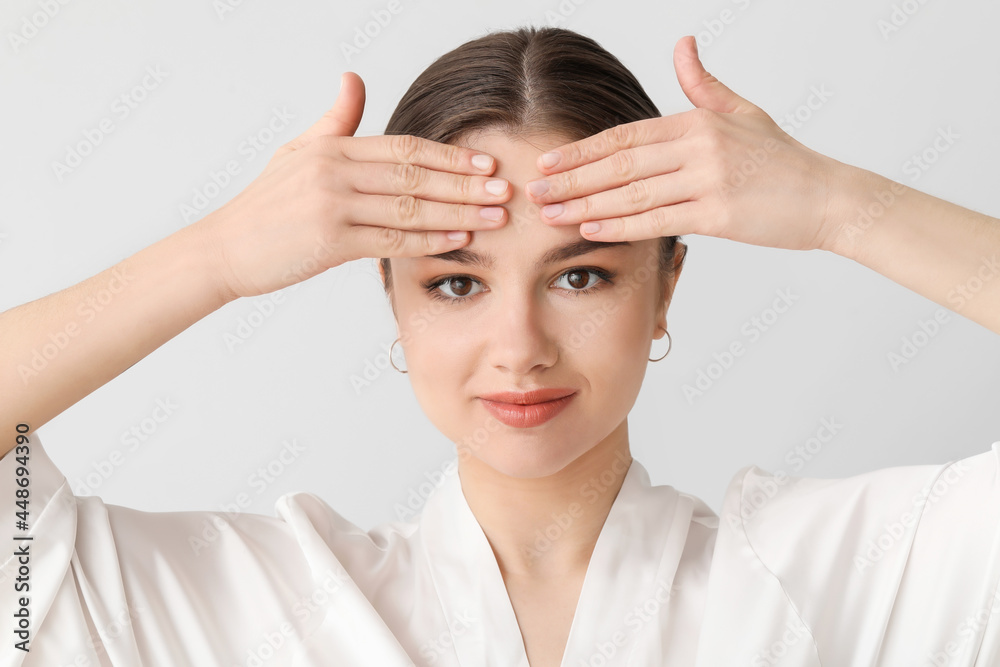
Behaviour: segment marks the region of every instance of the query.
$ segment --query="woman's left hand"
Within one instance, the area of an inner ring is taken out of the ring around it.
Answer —
[[[763,110],[734,93],[705,70],[698,58],[694,36],[681,37],[674,49],[674,64],[679,83],[696,110],[619,125],[588,138],[555,148],[561,159],[547,168],[540,155],[537,167],[547,178],[529,183],[526,193],[530,201],[542,206],[542,220],[555,225],[598,222],[601,231],[591,232],[587,224],[581,225],[582,236],[597,241],[638,240],[692,233],[720,237],[751,244],[790,249],[831,249],[841,221],[829,210],[840,203],[839,189],[857,169],[811,150],[783,131]],[[532,184],[548,181],[548,190],[539,196],[532,193]]]

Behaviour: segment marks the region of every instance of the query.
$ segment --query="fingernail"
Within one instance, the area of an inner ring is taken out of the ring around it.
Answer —
[[[541,160],[543,167],[548,168],[552,167],[560,161],[561,155],[557,152],[549,152],[541,155]]]
[[[542,212],[545,217],[550,218],[554,218],[560,216],[564,212],[565,208],[563,204],[558,203],[556,204],[552,204],[542,207]]]
[[[450,240],[464,240],[467,232],[463,231],[451,231],[447,233],[447,238]]]
[[[495,195],[501,195],[505,193],[507,189],[507,180],[499,179],[487,181],[485,184],[485,189],[489,192]]]
[[[492,159],[489,155],[479,154],[472,157],[471,161],[474,166],[478,169],[483,170],[487,170],[491,167],[492,163]]]
[[[502,218],[504,209],[501,207],[485,207],[480,210],[481,216],[486,219],[496,221]]]
[[[599,232],[601,228],[601,224],[597,223],[590,222],[581,224],[581,230],[583,233],[592,234]]]
[[[550,185],[548,180],[536,180],[528,183],[527,187],[530,193],[534,196],[540,196],[545,194],[550,189]]]

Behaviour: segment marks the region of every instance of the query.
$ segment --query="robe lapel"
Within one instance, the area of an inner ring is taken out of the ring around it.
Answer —
[[[588,567],[562,663],[562,667],[581,667],[593,665],[660,664],[658,660],[643,662],[642,657],[663,655],[659,645],[660,629],[670,606],[675,573],[685,544],[691,515],[691,505],[670,486],[651,487],[647,471],[638,461],[633,460],[597,541]]]
[[[455,657],[444,664],[479,665],[486,667],[529,667],[519,628],[494,554],[487,539],[464,497],[456,467],[451,467],[443,482],[429,498],[422,513],[420,531],[432,578],[446,622],[455,650]]]
[[[562,663],[563,667],[627,664],[628,655],[661,655],[658,631],[669,608],[674,576],[683,551],[692,512],[691,502],[669,486],[652,487],[644,466],[633,460],[597,541],[584,580]],[[421,533],[433,580],[460,664],[528,667],[523,641],[495,556],[486,537],[466,501],[457,472],[453,471],[428,500],[421,518]],[[640,644],[648,648],[635,652]]]

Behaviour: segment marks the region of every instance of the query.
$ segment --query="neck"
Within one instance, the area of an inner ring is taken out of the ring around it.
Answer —
[[[492,548],[503,576],[564,576],[568,573],[585,572],[598,537],[631,464],[626,419],[602,441],[555,474],[538,478],[516,478],[501,473],[474,457],[459,461],[459,471],[464,495]]]

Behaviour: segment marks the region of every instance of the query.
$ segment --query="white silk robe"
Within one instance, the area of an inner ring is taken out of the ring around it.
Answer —
[[[276,517],[218,512],[147,513],[72,494],[69,484],[33,435],[30,456],[30,531],[15,531],[15,453],[0,461],[0,515],[12,546],[0,560],[0,665],[33,667],[94,666],[375,666],[444,665],[528,667],[520,632],[493,553],[462,492],[458,474],[447,474],[416,518],[361,531],[312,493],[287,494],[276,502]],[[720,516],[696,498],[667,486],[651,486],[646,469],[633,461],[596,544],[584,582],[562,663],[563,667],[643,666],[952,666],[998,667],[1000,656],[1000,440],[987,452],[948,464],[888,468],[845,479],[788,478],[750,466],[738,471],[729,485]],[[14,593],[21,565],[12,535],[29,535],[30,652],[15,649],[15,616],[24,593]],[[202,540],[208,522],[217,526],[214,540]]]

